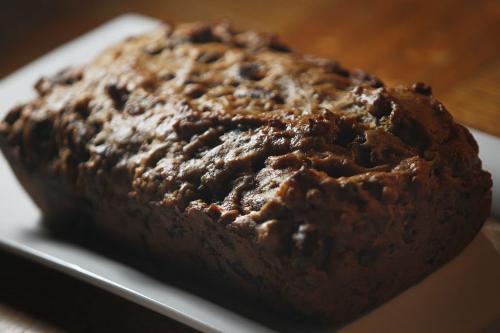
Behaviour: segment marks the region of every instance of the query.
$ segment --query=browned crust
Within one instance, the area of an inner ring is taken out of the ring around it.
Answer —
[[[402,291],[459,253],[473,238],[490,212],[491,176],[482,170],[475,141],[467,130],[456,123],[442,105],[432,97],[430,88],[419,83],[410,88],[385,88],[379,80],[359,71],[348,71],[333,61],[292,53],[273,36],[251,32],[238,33],[225,23],[164,26],[148,34],[129,39],[106,51],[84,68],[69,69],[37,82],[38,98],[11,111],[0,125],[0,146],[22,183],[46,215],[57,217],[77,212],[89,217],[103,233],[196,271],[220,278],[275,307],[335,322],[346,321]]]

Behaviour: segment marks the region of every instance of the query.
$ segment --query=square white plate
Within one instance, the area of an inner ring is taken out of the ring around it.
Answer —
[[[38,224],[40,212],[17,182],[2,155],[0,159],[0,210],[3,214],[0,218],[0,246],[97,286],[202,331],[245,332],[257,332],[273,331],[268,324],[247,318],[190,292],[157,280],[131,267],[87,249],[45,236]],[[0,81],[0,117],[3,117],[10,107],[20,102],[28,100],[34,96],[33,84],[40,76],[52,74],[66,66],[87,62],[106,47],[126,37],[146,31],[159,24],[156,20],[138,15],[124,15],[51,52]],[[493,172],[496,183],[500,183],[500,161],[495,154],[495,148],[500,144],[500,140],[486,134],[474,132],[481,146],[481,152],[485,167]],[[499,215],[498,186],[495,190],[495,214]],[[292,330],[285,324],[273,325],[278,330]],[[304,331],[304,327],[298,328],[293,330]]]

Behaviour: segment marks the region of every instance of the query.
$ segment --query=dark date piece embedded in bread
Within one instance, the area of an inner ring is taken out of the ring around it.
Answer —
[[[0,124],[0,146],[23,185],[50,221],[74,213],[88,218],[87,223],[110,239],[117,239],[132,247],[230,286],[281,311],[292,311],[311,317],[339,323],[349,320],[409,287],[458,254],[474,237],[489,214],[491,197],[491,176],[482,170],[476,143],[469,132],[455,121],[424,84],[416,84],[411,88],[386,88],[378,79],[365,73],[345,69],[335,61],[293,53],[273,36],[254,32],[237,32],[225,23],[176,25],[165,25],[152,32],[129,39],[107,50],[85,67],[68,69],[37,82],[38,98],[11,111]],[[72,219],[65,220],[70,229]]]

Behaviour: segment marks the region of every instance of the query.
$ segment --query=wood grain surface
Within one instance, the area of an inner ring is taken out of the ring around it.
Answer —
[[[467,125],[500,136],[500,0],[461,1],[457,0],[424,1],[420,0],[391,0],[384,1],[362,0],[325,0],[291,1],[265,0],[242,1],[224,0],[201,1],[189,0],[139,0],[59,0],[45,1],[0,1],[0,78],[39,56],[118,15],[129,12],[138,12],[172,22],[214,19],[229,19],[243,29],[250,28],[277,33],[296,50],[334,58],[349,67],[361,68],[382,78],[388,85],[401,84],[423,81],[432,85],[435,96],[442,101],[456,118]],[[4,269],[0,273],[0,332],[53,332],[66,331],[89,332],[99,331],[114,332],[189,332],[189,328],[91,286],[6,253],[0,251],[0,262]]]

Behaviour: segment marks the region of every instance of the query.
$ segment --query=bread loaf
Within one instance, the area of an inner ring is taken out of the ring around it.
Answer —
[[[337,323],[344,322],[385,301],[415,283],[458,254],[474,237],[489,214],[491,198],[491,176],[481,168],[477,145],[468,130],[456,123],[428,86],[419,83],[409,87],[387,87],[378,79],[359,70],[348,70],[335,61],[292,52],[274,36],[251,31],[238,32],[225,23],[199,23],[174,26],[166,24],[153,31],[111,47],[86,66],[66,69],[51,77],[41,78],[35,85],[39,97],[10,111],[0,125],[0,146],[17,176],[49,221],[62,220],[71,229],[74,216],[83,216],[94,231],[154,257],[241,291],[242,297],[257,299],[278,310]]]

